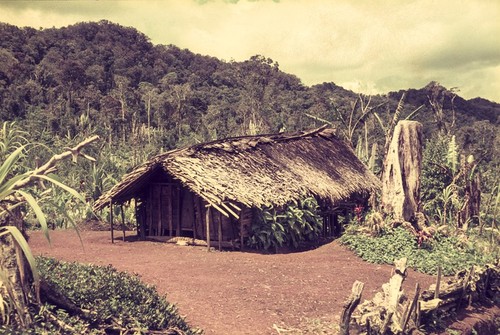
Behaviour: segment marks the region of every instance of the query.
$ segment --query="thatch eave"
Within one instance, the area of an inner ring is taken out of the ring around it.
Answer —
[[[153,169],[161,169],[190,190],[210,203],[223,206],[228,202],[240,204],[249,207],[268,205],[280,206],[301,196],[312,195],[332,203],[348,197],[354,193],[372,192],[380,190],[380,182],[356,157],[352,149],[334,135],[334,130],[322,127],[308,132],[289,134],[278,134],[251,136],[243,136],[196,145],[188,148],[174,150],[154,157],[124,177],[121,182],[100,198],[94,206],[95,210],[102,208],[111,201],[121,201],[131,198],[141,183]]]

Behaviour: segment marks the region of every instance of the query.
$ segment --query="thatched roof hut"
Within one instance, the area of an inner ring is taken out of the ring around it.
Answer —
[[[291,134],[245,136],[226,139],[170,151],[154,157],[123,177],[122,181],[98,199],[93,207],[98,210],[112,202],[122,203],[134,198],[136,192],[147,180],[148,175],[160,168],[180,181],[183,185],[212,204],[219,205],[229,202],[239,203],[251,207],[259,207],[263,205],[282,205],[302,195],[313,195],[333,203],[347,197],[356,192],[369,192],[379,189],[379,181],[357,158],[351,149],[342,141],[335,136],[333,130],[321,128],[310,132]]]
[[[112,203],[120,204],[135,198],[147,199],[146,190],[152,181],[158,182],[158,175],[165,175],[169,178],[160,180],[161,183],[178,183],[180,187],[192,193],[227,217],[232,216],[239,219],[241,207],[251,208],[266,205],[280,206],[302,196],[311,195],[325,203],[333,204],[355,193],[371,192],[379,189],[379,181],[357,158],[351,148],[334,135],[334,130],[323,127],[312,131],[289,134],[279,134],[235,137],[196,145],[186,148],[174,150],[155,156],[123,177],[122,181],[100,197],[95,203],[94,209],[98,210]]]

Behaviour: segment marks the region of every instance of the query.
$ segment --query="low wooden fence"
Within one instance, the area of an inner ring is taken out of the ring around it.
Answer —
[[[455,277],[443,281],[439,268],[436,283],[431,285],[428,289],[422,292],[418,283],[412,295],[408,297],[403,294],[401,286],[407,275],[405,258],[395,261],[395,268],[389,282],[382,285],[382,290],[376,294],[374,298],[359,305],[364,284],[356,281],[353,286],[351,295],[345,303],[340,322],[340,335],[348,335],[351,327],[367,334],[417,334],[419,327],[427,322],[434,316],[453,311],[458,311],[467,307],[472,303],[489,304],[500,302],[500,266],[473,267],[469,270],[460,272]]]

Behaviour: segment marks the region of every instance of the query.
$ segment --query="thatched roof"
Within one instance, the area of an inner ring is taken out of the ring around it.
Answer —
[[[322,127],[309,132],[235,137],[171,151],[154,157],[123,177],[122,181],[100,197],[94,205],[94,209],[100,209],[111,203],[123,203],[134,197],[151,175],[161,169],[216,207],[231,212],[231,204],[242,204],[249,207],[267,205],[282,205],[302,195],[313,195],[333,203],[346,198],[354,193],[369,192],[379,189],[379,181],[357,158],[351,148],[335,136],[333,130]]]

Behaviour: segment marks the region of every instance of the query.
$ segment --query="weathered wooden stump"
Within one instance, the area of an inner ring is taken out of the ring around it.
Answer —
[[[344,304],[343,309],[340,320],[340,328],[339,335],[349,335],[349,328],[351,316],[353,312],[359,303],[360,301],[362,292],[364,287],[364,283],[357,281],[355,281],[353,285],[351,294]]]
[[[420,184],[422,153],[422,124],[418,122],[405,120],[398,123],[395,129],[384,164],[382,179],[382,204],[386,213],[394,215],[394,219],[406,221],[410,220],[418,210],[420,195]]]

